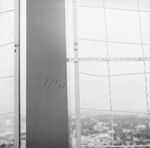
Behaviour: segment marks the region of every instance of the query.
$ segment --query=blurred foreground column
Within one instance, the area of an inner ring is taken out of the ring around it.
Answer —
[[[66,48],[65,25],[65,0],[27,0],[27,148],[68,148],[68,124],[67,101],[67,91],[66,66]]]

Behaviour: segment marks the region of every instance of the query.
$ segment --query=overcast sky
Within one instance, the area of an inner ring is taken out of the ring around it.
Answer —
[[[78,0],[78,26],[79,48],[79,57],[107,57],[107,49],[108,51],[109,57],[143,57],[143,49],[146,57],[150,57],[150,0],[139,0],[139,8],[141,12],[139,21],[139,17],[137,0],[105,0],[105,6],[112,9],[104,9],[103,0]],[[83,73],[80,75],[80,92],[81,106],[88,107],[99,108],[109,110],[110,108],[110,89],[111,91],[112,106],[114,110],[129,110],[140,111],[147,110],[146,94],[145,87],[147,86],[148,97],[150,105],[150,75],[146,74],[147,82],[145,86],[145,75],[140,73],[144,73],[145,68],[147,72],[150,72],[150,62],[146,62],[146,66],[144,67],[144,62],[111,62],[109,63],[111,79],[110,77],[111,90],[109,87],[108,70],[108,62],[86,62],[80,64],[79,71]],[[0,79],[0,112],[13,111],[13,77],[5,79]],[[26,77],[25,79],[26,65],[26,41],[25,37],[26,33],[25,26],[25,1],[22,1],[22,11],[21,30],[22,36],[21,45],[22,53],[21,51],[22,63],[22,111],[25,112],[26,105],[25,101],[26,95]],[[14,13],[13,11],[9,13],[0,15],[0,45],[14,41],[14,27]],[[1,47],[0,58],[0,77],[10,76],[14,76],[13,64],[13,44],[8,45],[10,46]],[[72,5],[70,0],[66,0],[66,16],[67,38],[67,57],[73,57],[73,50],[72,11]],[[73,109],[74,103],[74,94],[73,63],[68,65],[68,94]],[[0,11],[15,9],[11,0],[0,0]],[[128,74],[130,73],[139,73],[135,75],[113,76],[120,74]],[[123,42],[134,43],[136,44],[114,43],[115,42]],[[133,11],[118,10],[120,9],[137,10]],[[94,8],[88,7],[89,6],[97,6]],[[140,45],[143,40],[144,46]],[[89,41],[91,40],[101,40],[99,41]],[[107,37],[108,43],[105,42]],[[86,5],[87,7],[81,7]],[[84,73],[89,74],[87,75],[83,74]]]
[[[107,58],[107,49],[108,51],[109,57],[143,57],[143,48],[145,57],[149,57],[150,53],[150,45],[141,45],[141,43],[148,44],[150,43],[150,28],[147,26],[150,26],[150,12],[146,12],[150,10],[150,1],[146,0],[139,0],[139,8],[141,12],[140,14],[137,12],[138,8],[137,0],[105,0],[105,5],[107,8],[104,12],[104,8],[103,0],[78,0],[78,20],[79,53],[79,57],[100,57]],[[145,68],[146,67],[146,71],[150,73],[150,62],[146,62],[146,65],[144,68],[144,62],[109,62],[110,71],[110,75],[127,74],[131,74],[136,73],[136,75],[114,76],[111,77],[110,80],[111,87],[109,87],[108,70],[108,62],[87,62],[83,62],[79,64],[79,71],[83,73],[80,76],[80,92],[81,106],[86,107],[98,108],[106,110],[110,110],[110,96],[112,101],[112,106],[114,110],[142,111],[147,110],[146,92],[145,88],[147,87],[148,96],[149,102],[150,88],[149,86],[150,78],[149,74],[146,75],[147,81],[145,86],[145,75],[140,73],[144,73]],[[72,35],[71,29],[71,3],[68,2],[67,16],[68,24],[67,29],[68,27],[68,57],[73,57],[73,48],[72,44],[73,40],[71,39]],[[69,75],[70,84],[69,96],[74,100],[73,65],[74,64],[69,64],[70,71],[68,75]],[[121,10],[120,9],[135,10],[137,11],[129,11]],[[97,6],[92,8],[88,6]],[[72,106],[74,106],[74,102],[72,101]],[[109,43],[106,43],[106,38]],[[113,43],[115,42],[122,42],[120,43]],[[140,34],[142,29],[142,35]],[[98,6],[102,8],[98,8]],[[88,75],[83,74],[84,73]]]
[[[0,12],[4,12],[7,11],[12,10],[11,12],[0,14],[0,45],[11,43],[13,43],[9,45],[7,46],[0,47],[0,78],[10,76],[9,78],[0,79],[0,113],[13,112],[14,110],[14,62],[14,44],[13,46],[14,36],[14,10],[13,12],[14,6],[14,0],[0,0]],[[21,0],[21,80],[22,84],[21,91],[21,107],[22,113],[25,113],[26,105],[26,57],[26,31],[25,27],[26,21],[26,7],[25,9],[26,4],[25,0]]]

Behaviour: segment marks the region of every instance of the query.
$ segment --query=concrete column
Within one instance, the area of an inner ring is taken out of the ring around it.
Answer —
[[[67,97],[66,59],[66,48],[65,25],[65,0],[27,0],[27,148],[68,148],[68,120]]]

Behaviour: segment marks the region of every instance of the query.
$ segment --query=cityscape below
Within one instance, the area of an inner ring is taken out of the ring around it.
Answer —
[[[0,148],[14,148],[14,115],[12,114],[6,114],[8,115],[4,115],[0,116]],[[26,148],[26,120],[25,116],[22,116],[21,121],[21,148]]]
[[[107,148],[111,148],[111,146],[118,148],[122,148],[120,147],[127,148],[138,148],[150,148],[150,123],[147,114],[143,114],[123,113],[115,113],[111,114],[106,112],[90,111],[83,111],[85,112],[81,112],[81,142],[82,148],[102,148],[106,147]],[[76,121],[75,120],[75,116],[70,117],[70,141],[72,142],[73,148],[77,147],[76,146],[76,134],[75,125]]]
[[[82,111],[81,114],[81,142],[82,148],[111,148],[111,146],[118,148],[132,148],[146,148],[150,148],[150,123],[147,114],[143,114],[123,113],[115,113],[111,114],[107,112],[91,111]],[[8,114],[10,115],[5,115],[0,118],[0,148],[14,148],[14,125],[13,114]],[[70,148],[76,148],[76,128],[75,130],[76,124],[75,117],[76,116],[73,115],[69,116],[70,140]],[[24,116],[21,120],[21,148],[26,148],[26,120]]]

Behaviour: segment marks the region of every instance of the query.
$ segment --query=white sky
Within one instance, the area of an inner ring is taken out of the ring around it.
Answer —
[[[112,106],[114,110],[142,111],[147,110],[146,98],[145,83],[145,76],[142,74],[137,75],[121,76],[111,77],[111,90]],[[139,16],[138,12],[132,11],[126,11],[111,9],[106,9],[106,19],[107,37],[108,41],[121,42],[141,43],[140,25],[139,20]],[[96,6],[103,7],[103,0],[78,0],[78,36],[80,38],[106,41],[105,24],[105,17],[103,8],[99,8],[81,7],[81,6]],[[96,77],[80,74],[80,92],[81,106],[88,107],[104,109],[110,109],[109,87],[109,82],[107,77]],[[109,57],[143,57],[142,45],[138,44],[128,44],[108,43],[108,47]],[[105,42],[101,42],[84,40],[79,39],[79,57],[107,57],[107,47]],[[144,62],[110,62],[110,75],[133,73],[143,73],[144,71]],[[83,63],[83,62],[79,64],[79,71],[85,73],[96,75],[108,75],[108,63],[90,62],[92,63],[87,62]],[[108,8],[113,8],[133,10],[138,10],[137,0],[105,0],[105,6]],[[140,12],[141,19],[142,35],[142,39],[144,43],[149,44],[150,42],[150,12]],[[73,46],[72,31],[70,31],[72,28],[72,19],[71,15],[72,7],[68,0],[67,7],[67,18],[68,24],[67,26],[68,30],[67,34],[68,40],[68,57],[73,57]],[[68,64],[69,70],[68,74],[69,76],[69,96],[71,100],[70,104],[74,109],[74,95],[73,70],[73,64]],[[139,0],[140,11],[150,11],[150,0]],[[150,45],[144,45],[144,53],[146,57],[150,57]],[[148,98],[150,102],[150,88],[149,83],[150,79],[150,75],[148,73],[147,77],[148,93]],[[150,62],[146,62],[146,71],[150,73]]]
[[[25,113],[26,105],[26,89],[25,91],[26,85],[26,37],[26,31],[25,27],[26,21],[26,10],[25,5],[26,7],[26,2],[25,0],[21,0],[21,48],[21,78],[22,82],[21,93],[21,110],[23,114]],[[0,113],[13,112],[14,110],[14,79],[15,78],[11,77],[10,78],[0,79]],[[11,44],[10,45],[2,47],[0,47],[0,77],[11,76],[15,75],[14,74],[14,46],[15,45]],[[6,44],[14,41],[14,11],[12,11],[12,12],[0,14],[0,45]],[[14,8],[14,0],[0,0],[0,12],[4,12],[6,11],[13,10]]]
[[[127,76],[111,77],[111,89],[112,105],[114,110],[135,110],[137,111],[146,110],[145,79],[144,75],[140,74],[139,75]],[[106,15],[107,35],[108,41],[127,42],[141,43],[140,25],[138,12],[130,11],[124,11],[112,9],[106,9]],[[80,90],[81,106],[89,106],[95,108],[108,109],[110,108],[109,91],[109,82],[107,77],[93,77],[80,74]],[[81,38],[92,39],[106,41],[105,25],[104,18],[104,9],[102,8],[78,7],[78,37]],[[108,43],[109,57],[142,57],[142,46],[137,44],[126,44]],[[106,47],[107,47],[105,42],[100,42],[83,40],[79,40],[79,57],[107,57]],[[13,111],[13,78],[6,79],[0,79],[0,113],[9,111]],[[14,11],[6,14],[0,14],[0,45],[14,41]],[[26,93],[25,89],[26,85],[25,71],[26,63],[26,58],[25,19],[25,1],[22,0],[22,12],[21,29],[22,37],[21,41],[22,45],[22,84],[22,111],[25,112],[26,105],[25,104]],[[13,64],[13,44],[5,47],[0,47],[0,77],[14,75]],[[144,66],[143,62],[110,62],[110,75],[132,73],[144,73]],[[67,57],[73,57],[73,50],[72,13],[71,0],[66,0],[67,40]],[[93,63],[81,63],[79,70],[82,72],[95,75],[108,75],[108,67],[107,63],[91,62]],[[113,8],[133,10],[138,10],[137,0],[105,0],[106,7]],[[143,43],[150,44],[150,12],[140,12],[141,19],[142,35]],[[70,105],[73,109],[74,103],[74,93],[73,64],[68,64],[68,90],[69,98],[71,101]],[[90,6],[88,5],[103,7],[103,0],[78,0],[78,5]],[[0,0],[0,12],[8,10],[14,9],[13,0]],[[139,0],[140,11],[150,11],[150,0]],[[144,50],[145,56],[150,57],[150,45],[144,45]],[[150,103],[150,74],[147,75],[148,97]],[[150,73],[150,62],[146,62],[146,71]]]

